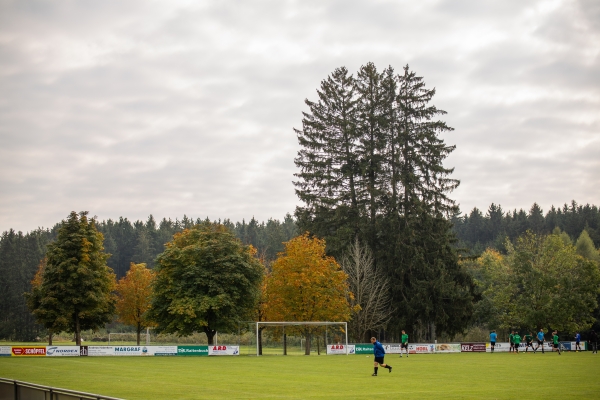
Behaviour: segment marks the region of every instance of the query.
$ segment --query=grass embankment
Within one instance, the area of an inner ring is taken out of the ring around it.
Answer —
[[[30,358],[0,357],[0,376],[35,383],[131,399],[201,399],[318,398],[466,398],[510,399],[519,398],[600,398],[600,357],[589,352],[578,353],[548,354],[466,353],[430,355],[413,355],[408,358],[389,354],[386,359],[393,367],[392,373],[380,368],[379,377],[372,377],[372,356],[328,356],[200,357],[50,357]]]

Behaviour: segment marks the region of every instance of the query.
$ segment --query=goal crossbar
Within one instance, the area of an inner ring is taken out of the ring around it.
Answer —
[[[341,322],[319,321],[255,321],[256,331],[256,337],[258,340],[259,334],[259,325],[272,326],[302,326],[306,325],[311,326],[321,326],[340,325],[344,325],[345,341],[345,351],[348,356],[348,337],[347,322]],[[257,339],[256,355],[259,356],[259,343]]]

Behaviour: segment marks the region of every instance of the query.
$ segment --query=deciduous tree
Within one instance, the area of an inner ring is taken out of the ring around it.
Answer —
[[[223,225],[206,221],[174,235],[173,240],[166,244],[166,250],[158,256],[155,270],[154,295],[149,315],[152,320],[157,323],[157,331],[187,336],[196,331],[205,331],[209,344],[213,344],[213,339],[216,332],[237,330],[237,323],[248,319],[255,309],[260,290],[260,285],[263,274],[263,267],[255,255],[257,251],[251,246],[245,246]]]
[[[145,263],[136,264],[132,262],[130,268],[125,277],[119,280],[116,287],[117,296],[116,309],[117,314],[122,323],[136,327],[137,336],[137,345],[140,345],[140,337],[142,329],[153,325],[147,318],[147,312],[150,308],[152,296],[152,287],[154,276],[153,271],[147,268]]]
[[[322,321],[341,322],[346,321],[350,318],[351,308],[346,297],[350,295],[347,280],[347,275],[335,260],[325,254],[325,241],[317,238],[312,238],[306,233],[285,243],[285,250],[272,265],[272,271],[267,280],[267,297],[266,316],[269,321]],[[306,339],[305,355],[310,355],[310,340],[315,328],[308,326],[302,328]]]
[[[372,252],[365,246],[361,246],[357,238],[354,243],[349,247],[348,251],[341,261],[342,268],[348,276],[349,289],[353,295],[348,301],[352,309],[352,317],[348,325],[349,332],[354,340],[368,342],[371,336],[370,332],[385,328],[395,311],[391,303],[389,279],[379,270],[374,267]]]
[[[593,312],[596,307],[600,284],[600,272],[597,264],[578,255],[573,245],[565,244],[559,235],[537,235],[530,231],[516,240],[514,245],[507,243],[508,254],[503,257],[496,253],[493,262],[486,262],[489,256],[482,256],[483,265],[487,274],[485,295],[493,305],[495,316],[501,328],[519,327],[528,329],[549,328],[572,332],[589,328],[594,322]]]

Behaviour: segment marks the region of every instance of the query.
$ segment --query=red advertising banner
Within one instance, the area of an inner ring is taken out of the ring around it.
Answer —
[[[486,352],[486,343],[461,343],[461,352]]]
[[[46,347],[12,347],[12,355],[15,356],[46,356]]]

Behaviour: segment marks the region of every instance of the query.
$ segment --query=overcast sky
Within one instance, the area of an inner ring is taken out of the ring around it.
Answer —
[[[438,91],[432,103],[448,112],[444,120],[456,130],[443,138],[458,148],[446,161],[462,184],[452,195],[465,213],[475,206],[485,209],[493,202],[507,209],[528,208],[536,201],[545,209],[571,201],[600,205],[600,0],[522,1],[518,0],[322,1],[52,1],[0,0],[0,232],[12,228],[25,231],[54,225],[73,211],[87,210],[101,219],[124,217],[131,219],[198,217],[265,220],[271,217],[279,219],[299,205],[292,183],[298,146],[293,127],[300,128],[305,98],[315,100],[320,82],[337,67],[345,66],[352,72],[371,60],[381,69],[391,65],[399,72],[406,63]]]

